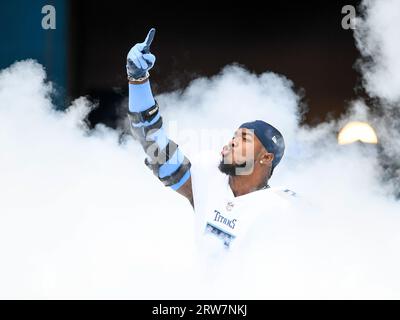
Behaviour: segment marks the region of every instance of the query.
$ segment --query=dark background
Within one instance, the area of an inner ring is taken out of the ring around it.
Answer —
[[[211,76],[217,74],[227,64],[237,63],[256,73],[271,71],[285,75],[294,82],[296,88],[305,90],[305,101],[310,109],[305,122],[315,124],[329,117],[336,117],[344,110],[347,101],[354,98],[358,77],[354,65],[358,57],[352,30],[344,30],[341,26],[342,15],[341,10],[344,5],[351,4],[357,8],[359,1],[283,1],[279,2],[265,1],[259,3],[247,1],[236,2],[173,2],[165,3],[129,1],[70,1],[70,60],[69,91],[70,97],[89,95],[99,102],[99,108],[92,113],[90,120],[95,123],[100,121],[112,126],[115,119],[115,104],[127,95],[126,87],[125,62],[127,51],[137,42],[142,42],[150,26],[158,29],[151,50],[157,57],[156,67],[152,71],[152,83],[155,94],[184,87],[193,79],[199,76]]]
[[[228,64],[237,63],[258,74],[269,71],[285,75],[294,82],[296,89],[304,89],[304,102],[310,107],[305,122],[315,125],[329,117],[337,117],[346,107],[347,102],[356,96],[354,89],[358,87],[359,75],[353,67],[358,57],[352,30],[344,30],[340,24],[344,16],[341,12],[343,6],[349,4],[358,7],[358,1],[351,0],[327,1],[244,1],[238,2],[230,1],[164,2],[150,1],[36,0],[8,0],[0,2],[0,68],[6,68],[17,60],[33,58],[45,67],[49,79],[54,83],[58,93],[53,99],[59,109],[65,108],[74,99],[81,96],[88,96],[100,106],[91,113],[89,119],[93,125],[99,122],[114,126],[117,118],[116,111],[127,96],[125,61],[129,49],[137,42],[143,41],[150,27],[158,29],[151,49],[157,57],[156,67],[151,70],[153,90],[156,94],[186,87],[195,77],[216,75]],[[41,23],[45,16],[42,12],[43,5],[52,4],[56,10],[56,30],[44,30]]]

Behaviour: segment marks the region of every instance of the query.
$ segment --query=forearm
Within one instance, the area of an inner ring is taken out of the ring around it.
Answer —
[[[134,112],[143,111],[149,108],[155,104],[155,101],[153,96],[149,79],[147,79],[144,83],[138,84],[129,83],[129,111]]]
[[[129,83],[129,116],[130,126],[132,133],[141,144],[148,157],[145,161],[146,165],[151,168],[153,172],[166,186],[170,186],[172,189],[177,190],[190,178],[190,162],[183,154],[175,143],[166,136],[163,126],[161,114],[151,91],[150,81],[148,80],[143,83],[137,84]]]

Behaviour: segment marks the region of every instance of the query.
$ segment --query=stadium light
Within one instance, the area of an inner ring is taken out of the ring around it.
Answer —
[[[341,129],[338,135],[338,143],[341,145],[350,144],[359,141],[365,143],[374,144],[378,144],[378,139],[375,131],[367,122],[361,122],[355,121],[347,124]]]

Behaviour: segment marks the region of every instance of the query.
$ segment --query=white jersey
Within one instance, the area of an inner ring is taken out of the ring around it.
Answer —
[[[245,241],[248,236],[248,232],[260,217],[260,215],[279,214],[291,207],[290,200],[295,194],[289,190],[281,188],[268,188],[252,192],[241,196],[235,197],[229,185],[229,177],[219,171],[218,167],[212,167],[192,166],[191,171],[194,206],[196,223],[195,224],[197,241],[206,251],[220,252],[222,248],[231,251],[241,246]]]

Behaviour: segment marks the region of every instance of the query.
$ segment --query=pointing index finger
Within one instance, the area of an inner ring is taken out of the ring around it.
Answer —
[[[145,47],[143,48],[143,52],[145,53],[149,53],[150,50],[150,46],[154,38],[155,33],[156,29],[155,28],[151,28],[146,37],[145,42],[144,40]]]

